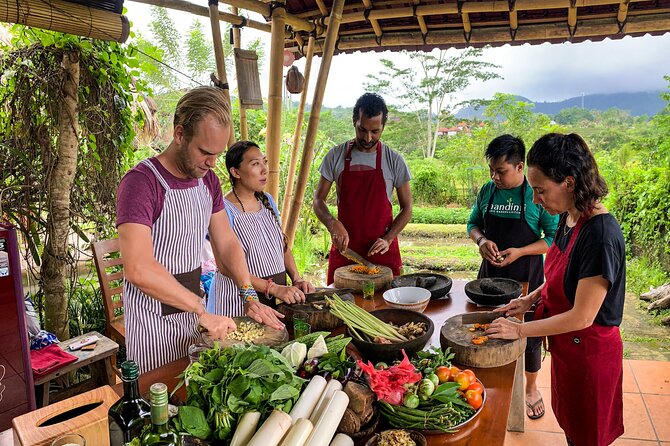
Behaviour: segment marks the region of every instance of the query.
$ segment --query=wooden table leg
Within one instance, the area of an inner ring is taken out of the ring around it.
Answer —
[[[49,403],[49,395],[50,381],[45,382],[45,383],[35,386],[36,392],[36,399],[39,407],[46,407]]]
[[[514,381],[512,391],[512,397],[510,410],[508,418],[507,429],[508,431],[517,432],[524,432],[525,428],[525,386],[524,382],[525,360],[524,353],[522,353],[516,362]]]

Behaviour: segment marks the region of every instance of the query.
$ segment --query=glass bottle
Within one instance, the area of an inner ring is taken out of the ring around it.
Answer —
[[[168,395],[167,386],[162,383],[154,383],[150,389],[151,415],[151,429],[145,431],[141,438],[141,442],[142,446],[181,446],[181,441],[179,435],[169,428],[168,403]]]
[[[139,437],[144,427],[150,423],[150,406],[140,395],[138,383],[139,369],[138,364],[134,361],[125,361],[121,366],[122,377],[124,390],[123,396],[113,405],[109,409],[108,414],[110,446],[122,446],[129,442],[135,437]]]

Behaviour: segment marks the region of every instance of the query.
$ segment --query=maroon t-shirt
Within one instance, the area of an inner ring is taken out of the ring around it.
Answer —
[[[117,211],[116,226],[126,223],[137,223],[152,227],[162,212],[165,198],[165,190],[152,170],[143,163],[139,163],[125,174],[119,185],[117,193]],[[203,178],[204,183],[210,192],[213,200],[212,215],[224,209],[224,204],[219,179],[211,169]],[[197,186],[198,179],[180,179],[171,174],[156,158],[152,157],[148,159],[157,169],[172,189],[185,189]]]

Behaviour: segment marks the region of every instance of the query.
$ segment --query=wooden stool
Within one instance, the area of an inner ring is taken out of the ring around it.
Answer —
[[[49,404],[49,386],[51,381],[89,364],[92,378],[62,391],[56,397],[56,402],[102,385],[115,385],[116,377],[114,367],[119,344],[95,331],[65,341],[60,344],[64,351],[78,357],[77,361],[71,363],[41,378],[35,380],[36,394],[38,406],[43,407]],[[95,335],[99,338],[94,350],[82,350],[70,351],[68,346],[82,339],[82,338]]]

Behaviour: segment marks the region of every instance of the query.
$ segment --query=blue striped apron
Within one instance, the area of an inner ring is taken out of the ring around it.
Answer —
[[[165,190],[165,199],[162,211],[152,227],[151,232],[155,259],[179,280],[179,275],[187,275],[201,267],[201,252],[210,221],[213,202],[212,196],[202,179],[198,179],[198,185],[187,189],[172,189],[154,165],[148,160],[143,160],[144,165],[149,167]],[[164,305],[141,291],[128,281],[124,281],[124,310],[125,318],[127,358],[137,361],[141,374],[186,356],[188,347],[199,339],[197,314],[183,312]]]
[[[260,211],[242,213],[228,200],[224,198],[226,208],[233,211],[233,230],[241,243],[250,273],[257,277],[266,278],[285,271],[283,233],[272,212],[263,205],[259,199]],[[231,317],[239,317],[244,315],[244,304],[238,293],[238,288],[230,278],[217,271],[215,274],[214,313]],[[261,292],[265,290],[256,290]]]

